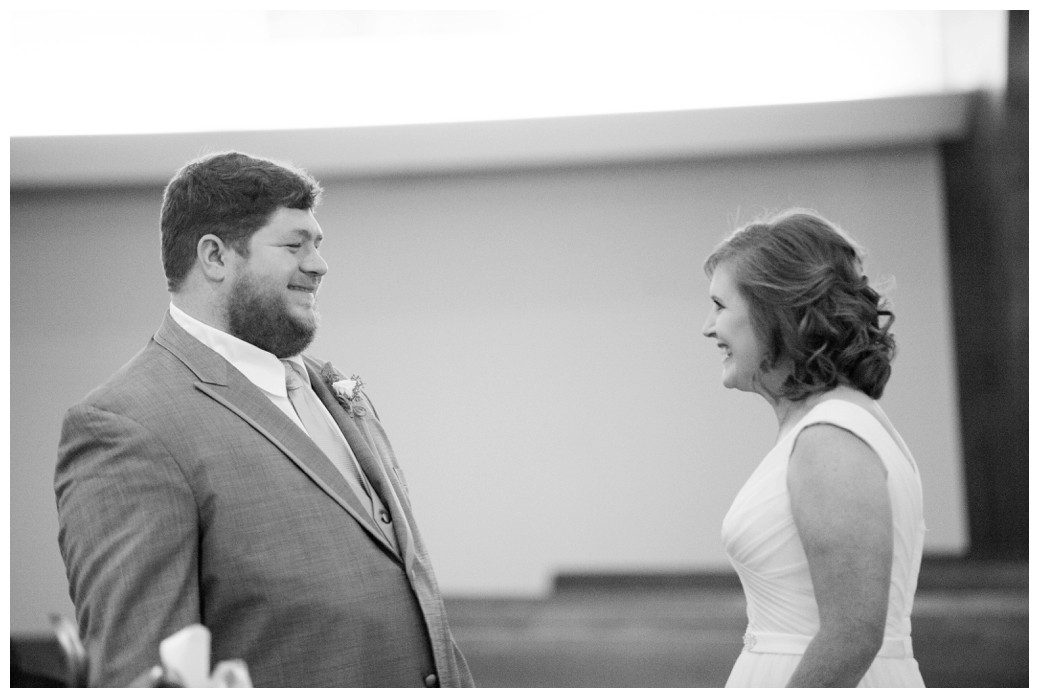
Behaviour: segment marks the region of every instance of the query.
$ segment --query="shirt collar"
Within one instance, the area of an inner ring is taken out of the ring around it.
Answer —
[[[266,392],[283,397],[287,397],[285,368],[281,360],[272,354],[236,337],[202,322],[184,312],[171,302],[170,307],[170,314],[181,327],[195,338],[219,354],[236,368],[252,383]],[[286,359],[301,367],[306,372],[305,366],[300,356],[296,355]]]

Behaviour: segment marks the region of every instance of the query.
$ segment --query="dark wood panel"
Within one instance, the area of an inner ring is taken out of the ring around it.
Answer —
[[[1028,12],[1009,12],[1009,75],[1006,93],[980,93],[975,96],[967,138],[943,145],[951,280],[971,557],[979,559],[1028,559],[1028,43]]]

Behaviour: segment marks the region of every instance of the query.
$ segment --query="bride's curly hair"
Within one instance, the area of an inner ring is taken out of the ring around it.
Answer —
[[[863,273],[861,248],[835,225],[810,210],[791,209],[775,216],[747,224],[730,235],[710,255],[703,266],[709,277],[721,262],[730,262],[739,291],[749,303],[752,324],[766,348],[765,370],[788,358],[794,369],[781,388],[781,396],[796,401],[847,383],[875,399],[880,397],[889,378],[896,342],[889,330],[895,316]]]

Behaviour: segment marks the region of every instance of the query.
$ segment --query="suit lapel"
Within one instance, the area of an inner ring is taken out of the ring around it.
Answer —
[[[335,466],[314,442],[273,404],[269,398],[222,357],[191,336],[168,315],[154,339],[183,361],[199,378],[196,388],[240,417],[275,446],[311,479],[314,483],[360,523],[390,555],[397,557],[396,553],[384,542],[376,524]]]
[[[320,365],[309,357],[304,357],[313,388],[340,428],[360,466],[383,502],[390,510],[393,520],[393,529],[406,565],[409,569],[414,557],[414,541],[402,501],[378,453],[377,445],[370,441],[371,436],[360,424],[365,417],[355,419],[349,415],[342,405],[337,401],[330,388],[320,376]]]

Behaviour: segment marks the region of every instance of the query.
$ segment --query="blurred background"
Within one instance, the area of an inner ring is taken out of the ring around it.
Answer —
[[[311,352],[364,379],[401,461],[459,641],[481,686],[720,686],[741,647],[744,601],[720,544],[720,523],[734,495],[775,439],[774,415],[761,399],[721,388],[719,352],[699,332],[709,307],[702,260],[734,226],[790,206],[812,207],[849,231],[868,250],[867,273],[892,299],[899,350],[883,405],[912,448],[923,474],[928,534],[913,639],[925,681],[934,686],[1022,686],[1028,684],[1028,11],[661,11],[454,11],[12,12],[9,17],[10,253],[10,622],[13,663],[42,675],[58,664],[48,618],[52,612],[74,617],[58,548],[52,476],[63,411],[130,359],[156,330],[168,303],[159,257],[158,214],[164,184],[183,163],[205,152],[235,149],[303,166],[327,191],[318,212],[330,269],[319,300],[325,321]]]

